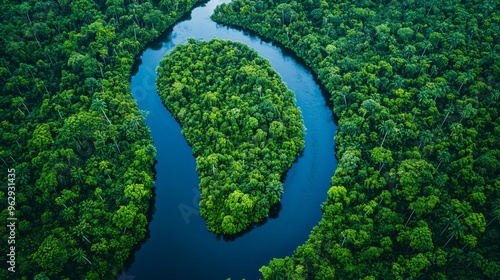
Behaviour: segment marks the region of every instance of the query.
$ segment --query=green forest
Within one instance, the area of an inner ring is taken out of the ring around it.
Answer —
[[[500,275],[500,149],[500,105],[500,7],[498,1],[426,1],[414,0],[392,1],[318,1],[263,1],[235,0],[231,4],[218,6],[212,18],[218,22],[248,29],[293,51],[314,71],[330,94],[339,128],[335,140],[339,165],[332,179],[327,201],[322,205],[323,219],[313,230],[307,242],[296,250],[293,256],[274,260],[259,270],[265,279],[498,279]]]
[[[222,24],[249,30],[295,53],[314,72],[330,98],[338,128],[335,139],[338,164],[322,207],[323,218],[292,256],[274,259],[260,269],[263,279],[500,279],[500,5],[499,0],[337,0],[235,0],[217,7],[212,19]],[[1,255],[0,279],[114,279],[119,275],[137,246],[146,238],[154,193],[154,169],[156,150],[144,117],[130,91],[130,78],[141,51],[201,1],[197,0],[118,0],[30,1],[2,1],[0,7],[0,162],[3,180],[0,187]],[[201,190],[200,212],[212,233],[235,234],[266,218],[283,193],[282,178],[304,146],[304,129],[300,110],[295,105],[295,98],[267,62],[241,43],[216,40],[204,43],[190,40],[163,59],[157,84],[165,106],[183,126],[183,132],[196,158]],[[17,217],[15,244],[6,245],[11,230],[4,225],[11,216]],[[16,246],[15,274],[7,270],[7,246]],[[10,198],[15,196],[15,206],[10,205]]]
[[[1,226],[2,245],[0,279],[113,279],[121,270],[133,247],[144,239],[148,222],[147,218],[153,191],[153,168],[156,151],[141,113],[131,95],[129,81],[135,59],[148,42],[152,41],[195,5],[196,0],[128,1],[119,0],[97,1],[1,1],[0,49],[2,54],[0,61],[0,160],[3,182],[0,191],[0,220],[6,221],[10,214],[7,205],[7,169],[15,169],[15,215],[18,220],[15,244],[16,259],[15,274],[7,270],[6,239],[8,228]]]
[[[199,42],[192,39],[185,45],[179,45],[168,55],[163,58],[158,69],[157,87],[164,104],[181,124],[183,134],[193,150],[200,179],[201,198],[200,203],[200,214],[206,221],[207,227],[210,231],[227,235],[238,233],[268,217],[270,207],[278,202],[283,192],[283,187],[280,180],[285,171],[289,169],[304,146],[304,127],[300,110],[296,108],[294,95],[281,80],[280,76],[272,69],[269,63],[244,44],[214,39],[209,42]]]

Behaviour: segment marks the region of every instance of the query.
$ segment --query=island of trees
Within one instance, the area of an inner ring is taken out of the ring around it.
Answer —
[[[195,5],[196,0],[156,1],[90,1],[86,0],[66,1],[2,1],[0,8],[1,19],[0,32],[0,162],[3,182],[0,191],[0,210],[2,245],[0,279],[113,279],[123,267],[134,246],[144,239],[148,223],[147,215],[152,197],[154,159],[156,153],[142,115],[130,93],[129,81],[134,59],[144,47]],[[15,244],[7,244],[8,229],[4,223],[10,215],[7,205],[6,173],[8,169],[15,169],[15,215],[17,219]],[[16,260],[15,273],[7,271],[7,246],[15,246]]]
[[[323,219],[313,230],[307,243],[297,248],[293,257],[275,259],[260,269],[265,279],[498,279],[500,275],[500,144],[499,98],[500,94],[500,9],[498,1],[413,1],[333,1],[317,0],[267,1],[235,0],[231,4],[218,6],[213,17],[218,22],[250,29],[291,49],[313,69],[330,94],[339,128],[336,138],[338,165],[327,200],[322,206]]]
[[[270,207],[279,201],[283,191],[281,177],[289,169],[304,145],[304,129],[300,110],[295,105],[294,93],[289,90],[267,60],[259,57],[257,53],[241,43],[214,39],[208,42],[200,42],[190,39],[187,44],[177,46],[170,55],[164,57],[158,69],[157,87],[164,104],[182,126],[182,132],[193,150],[200,179],[201,198],[200,205],[200,214],[206,220],[207,228],[213,232],[228,235],[239,233],[268,216]]]

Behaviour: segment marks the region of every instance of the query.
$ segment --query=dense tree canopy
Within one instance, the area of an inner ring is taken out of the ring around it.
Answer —
[[[134,59],[145,45],[156,37],[195,4],[196,0],[160,1],[54,1],[2,1],[0,33],[0,136],[0,156],[3,179],[8,168],[15,168],[17,235],[16,244],[16,272],[12,273],[4,269],[0,270],[0,279],[107,279],[111,279],[121,270],[133,247],[144,239],[148,222],[146,217],[152,197],[154,157],[156,153],[142,115],[130,93],[129,80]],[[0,217],[4,222],[8,218],[7,193],[3,183],[0,192]],[[1,226],[0,231],[3,247],[8,228]],[[2,251],[0,261],[5,269],[7,255]]]
[[[323,207],[323,219],[312,232],[307,243],[297,249],[293,257],[275,260],[260,269],[265,279],[495,279],[500,277],[500,147],[500,98],[500,9],[498,1],[421,1],[235,0],[232,4],[219,6],[214,17],[219,22],[246,27],[293,50],[312,68],[331,95],[339,125],[336,143],[339,164]],[[149,204],[152,196],[154,149],[142,116],[130,94],[129,79],[134,59],[140,50],[195,4],[196,0],[128,1],[51,1],[4,1],[0,6],[0,117],[0,166],[16,169],[16,274],[0,269],[0,279],[110,279],[117,275],[133,246],[145,237]],[[300,113],[294,106],[293,94],[285,88],[266,62],[241,45],[222,41],[198,44],[192,41],[178,50],[178,64],[161,68],[159,81],[165,103],[183,125],[184,133],[196,154],[202,189],[201,211],[211,231],[236,233],[264,217],[283,192],[280,178],[303,146]],[[0,219],[8,220],[7,191],[0,188]],[[0,235],[7,236],[8,228],[1,226]],[[6,264],[6,254],[0,254],[0,262]]]
[[[336,143],[339,165],[333,178],[327,201],[323,205],[323,220],[313,230],[307,243],[297,249],[293,257],[273,260],[261,269],[264,279],[464,279],[495,279],[500,277],[500,221],[500,177],[500,120],[499,116],[500,76],[500,7],[498,1],[327,1],[323,0],[293,1],[278,0],[270,1],[237,0],[217,7],[213,18],[219,22],[248,28],[291,49],[313,69],[331,95],[339,126]]]
[[[207,228],[211,231],[224,234],[235,234],[268,216],[270,207],[278,202],[283,192],[283,187],[280,180],[285,171],[289,169],[304,145],[304,130],[300,110],[295,107],[294,93],[287,89],[279,76],[271,67],[269,63],[243,44],[214,39],[209,42],[197,42],[191,39],[186,45],[178,45],[174,51],[163,59],[158,70],[157,87],[164,103],[181,125],[183,134],[193,149],[199,175],[201,192],[200,212],[207,222]]]

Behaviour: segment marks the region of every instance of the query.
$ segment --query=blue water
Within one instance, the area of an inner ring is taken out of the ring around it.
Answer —
[[[295,58],[286,54],[281,48],[248,33],[217,24],[209,18],[217,4],[230,1],[213,0],[194,9],[189,17],[177,24],[141,55],[137,73],[132,77],[131,84],[132,93],[141,110],[149,111],[147,120],[157,152],[156,200],[154,213],[150,226],[150,237],[135,254],[132,265],[120,276],[120,280],[135,279],[207,279],[257,279],[261,276],[258,269],[273,259],[292,255],[296,247],[305,242],[311,230],[321,219],[320,204],[326,200],[331,177],[337,165],[334,155],[334,136],[336,129],[330,110],[320,88],[309,70]],[[306,132],[304,152],[287,174],[284,185],[284,194],[281,201],[282,208],[275,217],[236,238],[228,240],[207,231],[204,220],[199,216],[198,209],[199,191],[195,160],[191,149],[182,135],[180,126],[163,106],[157,93],[155,83],[156,75],[155,70],[163,56],[169,53],[177,44],[186,42],[189,37],[199,40],[209,40],[214,37],[241,42],[256,50],[260,55],[268,60],[290,89],[295,92],[298,105],[302,110]]]

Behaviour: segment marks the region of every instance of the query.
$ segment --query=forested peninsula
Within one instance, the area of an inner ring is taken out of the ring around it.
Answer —
[[[258,56],[255,51],[240,43],[214,39],[208,42],[197,42],[190,38],[187,44],[178,46],[168,55],[163,58],[158,69],[157,87],[164,104],[181,124],[183,134],[193,149],[200,181],[201,196],[200,205],[200,214],[206,221],[207,227],[210,231],[221,234],[232,235],[240,232],[268,217],[270,208],[279,201],[284,189],[280,179],[290,167],[304,146],[304,127],[300,110],[295,105],[296,100],[293,92],[288,89],[279,76],[271,67],[268,61]]]
[[[154,160],[156,153],[143,117],[131,95],[129,81],[135,58],[143,48],[194,6],[196,0],[158,1],[122,1],[118,0],[98,1],[77,0],[73,1],[3,1],[0,7],[1,20],[0,31],[0,117],[0,162],[3,180],[0,192],[0,220],[17,217],[15,244],[6,245],[9,228],[4,225],[0,228],[3,250],[15,246],[15,273],[7,270],[7,251],[0,253],[0,279],[112,279],[120,272],[133,247],[145,238],[148,223],[147,216],[152,197]],[[15,186],[15,210],[11,211],[7,208],[7,194],[13,198],[11,190],[6,188],[7,170],[14,170],[14,180],[9,174],[9,187]]]
[[[219,6],[212,18],[218,22],[249,29],[292,50],[312,68],[330,94],[339,128],[336,138],[336,152],[339,162],[326,202],[322,205],[323,219],[313,230],[306,244],[299,247],[292,257],[272,260],[269,265],[260,268],[264,279],[496,279],[500,276],[500,179],[500,121],[499,116],[500,78],[500,9],[498,1],[317,1],[264,1],[237,0]]]

